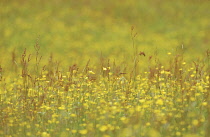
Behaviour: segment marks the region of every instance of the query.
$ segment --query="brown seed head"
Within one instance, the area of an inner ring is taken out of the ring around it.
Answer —
[[[147,55],[143,52],[141,50],[139,54],[141,57],[141,55],[145,56]]]

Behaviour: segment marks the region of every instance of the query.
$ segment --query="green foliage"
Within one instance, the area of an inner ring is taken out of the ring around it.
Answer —
[[[210,72],[209,27],[210,18],[208,12],[210,5],[208,0],[193,1],[183,0],[182,1],[150,0],[128,0],[104,1],[90,0],[64,1],[54,0],[50,2],[38,0],[37,1],[27,0],[13,1],[1,0],[0,5],[0,109],[0,136],[22,136],[61,137],[65,136],[128,137],[135,136],[139,137],[182,136],[208,137],[210,125],[210,102],[209,98],[210,84]]]

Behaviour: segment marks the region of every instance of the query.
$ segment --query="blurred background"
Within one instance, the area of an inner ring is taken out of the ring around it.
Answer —
[[[133,43],[131,33],[131,26],[134,26],[133,34],[138,33],[134,40],[138,52],[143,51],[148,57],[152,55],[156,54],[161,58],[167,58],[169,53],[175,54],[178,50],[184,50],[186,59],[192,60],[198,57],[202,57],[209,47],[210,41],[210,2],[207,0],[156,0],[114,0],[56,0],[47,1],[37,0],[0,0],[0,64],[4,64],[4,61],[11,60],[11,56],[12,52],[19,57],[25,48],[30,52],[35,54],[34,46],[36,42],[41,46],[40,53],[43,57],[43,60],[47,61],[51,53],[58,60],[64,63],[71,64],[73,63],[82,64],[86,63],[90,58],[92,62],[97,62],[101,56],[108,58],[122,61],[126,61],[129,57],[133,55]]]

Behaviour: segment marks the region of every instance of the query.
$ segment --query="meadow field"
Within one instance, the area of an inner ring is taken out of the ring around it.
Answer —
[[[5,137],[210,137],[210,26],[210,0],[106,0],[102,1],[98,0],[53,0],[49,1],[35,0],[0,0],[0,122],[0,136]]]

